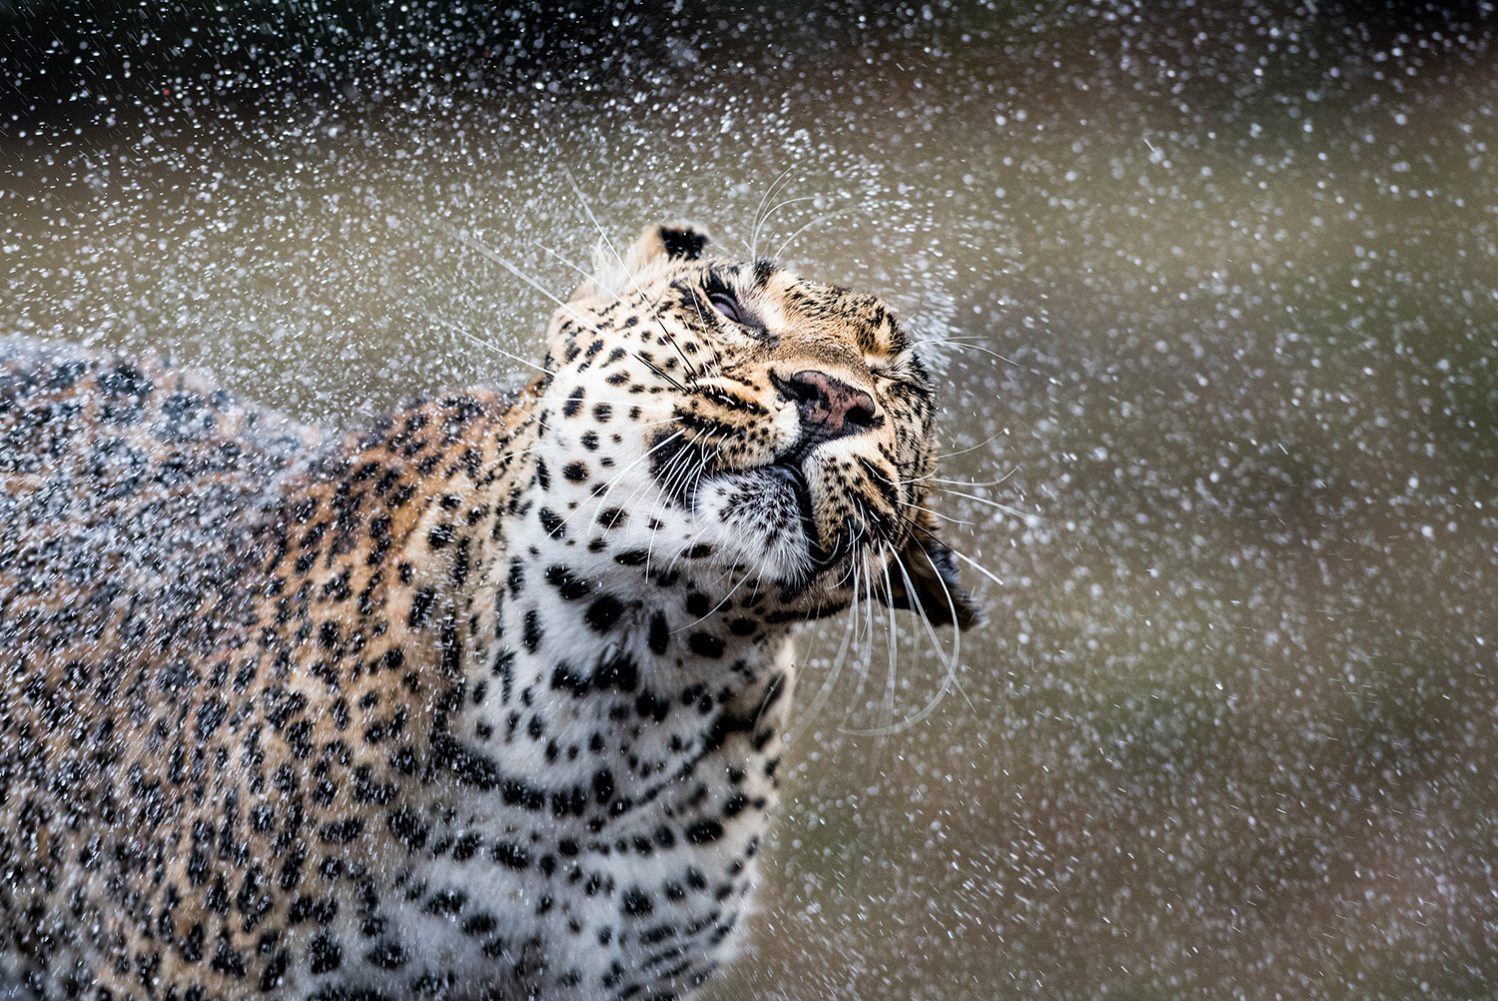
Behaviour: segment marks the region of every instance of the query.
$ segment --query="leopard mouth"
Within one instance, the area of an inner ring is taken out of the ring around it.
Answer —
[[[795,502],[801,530],[806,541],[807,553],[811,563],[808,576],[813,576],[828,567],[831,561],[831,556],[820,542],[809,483],[804,466],[804,457],[792,454],[780,458],[768,465],[761,468],[764,475],[790,493]]]

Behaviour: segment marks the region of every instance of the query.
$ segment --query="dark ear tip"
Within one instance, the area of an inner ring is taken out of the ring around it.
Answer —
[[[691,222],[673,222],[663,224],[658,227],[659,236],[668,257],[674,259],[695,260],[701,258],[710,238],[703,228]]]

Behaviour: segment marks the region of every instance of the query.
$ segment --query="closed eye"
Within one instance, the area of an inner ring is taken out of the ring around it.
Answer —
[[[755,336],[761,338],[769,338],[769,332],[760,319],[750,310],[738,300],[730,288],[723,284],[713,283],[706,290],[708,300],[714,309],[728,320],[742,327]]]
[[[744,312],[737,301],[728,292],[714,292],[709,294],[709,300],[714,309],[727,318],[736,323],[743,325],[750,325]]]

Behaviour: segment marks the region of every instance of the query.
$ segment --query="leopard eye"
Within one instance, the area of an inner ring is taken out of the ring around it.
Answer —
[[[744,312],[734,297],[730,293],[718,291],[709,294],[709,300],[714,309],[733,322],[747,326],[751,325],[746,317]]]
[[[707,296],[710,303],[717,312],[755,337],[762,339],[769,339],[771,335],[758,316],[737,300],[732,291],[721,287],[707,289]]]

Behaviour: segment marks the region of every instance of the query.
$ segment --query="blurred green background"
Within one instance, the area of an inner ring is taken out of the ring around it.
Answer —
[[[1495,32],[1485,6],[1188,3],[466,7],[454,4],[38,5],[11,1],[0,59],[0,331],[165,353],[296,415],[350,428],[409,394],[448,383],[514,381],[522,367],[472,340],[531,355],[552,305],[471,247],[474,239],[564,295],[604,229],[615,241],[662,217],[698,218],[737,256],[752,242],[810,276],[878,290],[924,338],[942,373],[946,472],[950,540],[996,579],[966,569],[991,622],[962,640],[959,685],[919,724],[898,726],[938,693],[945,671],[926,634],[904,618],[809,631],[787,791],[748,950],[714,998],[1498,998],[1498,657],[1498,305]]]

